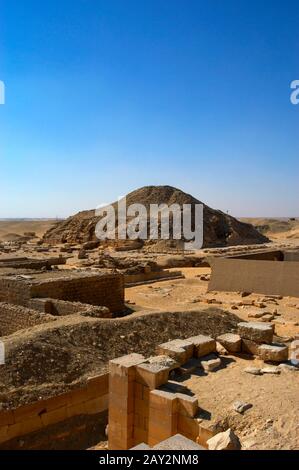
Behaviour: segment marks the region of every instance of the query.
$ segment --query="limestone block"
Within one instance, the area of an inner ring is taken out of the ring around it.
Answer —
[[[282,362],[287,360],[288,358],[288,347],[284,345],[268,344],[264,344],[259,347],[259,356],[265,361]]]
[[[260,322],[242,322],[238,324],[238,332],[242,339],[247,339],[261,344],[262,343],[270,344],[273,340],[273,330],[274,326],[270,325]]]
[[[240,352],[241,350],[241,338],[239,335],[230,333],[226,333],[217,337],[217,340],[227,351],[232,352]]]
[[[195,353],[196,357],[201,357],[216,351],[216,341],[212,338],[208,336],[200,335],[198,335],[187,339],[194,344]]]

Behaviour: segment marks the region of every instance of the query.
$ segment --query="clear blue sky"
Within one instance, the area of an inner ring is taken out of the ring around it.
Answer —
[[[63,216],[110,201],[140,186],[154,184],[169,184],[183,189],[212,206],[239,216],[299,216],[299,106],[290,104],[290,82],[299,78],[299,16],[298,1],[281,0],[0,0],[0,79],[6,83],[6,104],[0,107],[0,217],[32,217]]]

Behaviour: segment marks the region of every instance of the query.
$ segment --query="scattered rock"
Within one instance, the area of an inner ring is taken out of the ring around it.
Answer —
[[[251,311],[253,312],[249,312],[248,315],[249,318],[261,318],[263,316],[263,312],[257,311],[258,312]]]
[[[221,364],[221,359],[219,358],[214,358],[216,359],[202,360],[201,362],[201,366],[206,372],[210,372],[218,368]]]
[[[282,363],[277,366],[280,370],[285,371],[295,372],[297,371],[298,373],[299,369],[299,368],[294,365],[287,363]]]
[[[264,313],[260,320],[260,321],[265,322],[269,322],[273,320],[274,319],[274,315],[268,313]]]
[[[211,450],[239,450],[241,449],[241,445],[239,439],[230,428],[227,431],[219,433],[214,436],[208,440],[207,439],[208,449]]]
[[[253,405],[252,404],[240,401],[237,401],[233,403],[233,409],[237,412],[241,414],[243,414],[246,410],[250,409]]]
[[[276,374],[276,375],[280,374],[280,369],[276,366],[268,366],[263,368],[262,367],[261,372],[264,374]]]
[[[246,368],[245,367],[244,372],[245,372],[249,374],[256,375],[261,375],[261,369],[256,367],[251,366]]]

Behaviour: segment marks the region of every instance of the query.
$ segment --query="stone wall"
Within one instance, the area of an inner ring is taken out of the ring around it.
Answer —
[[[73,430],[73,426],[78,426],[78,421],[74,421],[74,417],[81,417],[81,433],[84,428],[84,417],[88,420],[89,415],[98,415],[105,414],[108,407],[108,374],[104,374],[88,379],[85,386],[47,400],[43,400],[11,410],[5,411],[0,411],[0,450],[18,448],[20,445],[20,437],[24,441],[29,440],[29,436],[32,436],[36,448],[60,448],[59,442],[66,437],[65,433],[71,437]],[[52,438],[45,443],[45,438],[39,440],[37,435],[45,436],[50,429]],[[56,427],[56,434],[53,430],[53,426],[59,424],[65,424],[65,429],[64,433],[59,432],[60,428]],[[101,436],[94,436],[95,442],[99,442]],[[105,420],[101,425],[105,426]],[[57,441],[54,446],[53,441]]]
[[[46,322],[53,321],[53,317],[49,315],[45,315],[21,306],[17,306],[5,303],[0,303],[0,337],[9,335],[14,333],[19,330],[28,328]]]
[[[111,318],[112,316],[110,310],[106,307],[98,306],[94,306],[89,304],[85,304],[78,302],[73,302],[56,299],[44,298],[34,298],[29,301],[29,306],[33,309],[43,313],[45,313],[56,316],[63,316],[75,314],[77,313],[98,318]]]
[[[21,305],[26,306],[30,298],[30,286],[27,282],[18,280],[17,278],[3,277],[0,280],[0,302],[5,302],[17,305]]]
[[[105,306],[112,312],[120,312],[124,310],[124,280],[122,274],[112,274],[108,273],[97,275],[74,275],[70,274],[59,277],[49,274],[49,277],[39,277],[37,274],[33,280],[6,276],[0,277],[0,302],[6,302],[18,305],[29,306],[32,298],[48,298],[57,299],[70,302],[77,302],[99,306]]]
[[[211,279],[208,288],[209,291],[226,291],[259,293],[267,295],[278,295],[299,297],[299,262],[281,261],[273,261],[237,259],[211,258],[210,262],[212,270]]]
[[[98,275],[45,280],[38,283],[32,284],[30,291],[32,298],[50,298],[68,301],[108,307],[113,312],[117,312],[124,309],[124,285],[123,276],[118,274],[108,274],[104,275]]]

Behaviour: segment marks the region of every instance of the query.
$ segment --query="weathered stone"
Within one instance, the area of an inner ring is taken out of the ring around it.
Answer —
[[[202,360],[201,362],[201,366],[205,371],[210,372],[214,370],[220,366],[221,364],[221,359],[219,358],[212,358],[214,359]]]
[[[177,339],[158,345],[157,350],[157,354],[166,355],[172,358],[180,364],[182,364],[192,357],[193,353],[194,346],[190,339],[186,340]]]
[[[261,317],[260,321],[265,322],[269,322],[273,320],[274,319],[274,315],[267,313],[265,314]]]
[[[280,369],[276,366],[266,366],[268,367],[263,367],[261,370],[262,374],[276,374],[276,375],[280,374]]]
[[[269,344],[272,343],[273,337],[273,327],[270,325],[265,325],[264,323],[254,322],[242,322],[238,324],[238,331],[241,337],[259,343],[265,343]]]
[[[261,318],[263,316],[263,312],[257,311],[252,311],[248,313],[248,317],[251,318]]]
[[[195,353],[196,357],[201,357],[216,351],[216,341],[212,338],[208,336],[200,335],[188,338],[188,341],[192,343],[194,345]]]
[[[226,355],[230,354],[228,352],[223,345],[218,342],[216,342],[216,352],[221,355]]]
[[[245,368],[244,371],[246,373],[254,375],[261,375],[261,369],[259,368],[250,366],[250,367]]]
[[[207,441],[209,451],[210,450],[240,450],[241,446],[240,442],[238,438],[231,429],[228,429],[227,431],[219,433],[214,436]]]
[[[217,341],[223,346],[230,352],[240,352],[241,350],[241,338],[238,334],[227,333],[217,337]]]
[[[233,409],[237,412],[241,414],[245,412],[245,411],[249,409],[253,406],[252,404],[240,401],[237,401],[233,403]]]
[[[297,372],[299,371],[299,367],[296,367],[296,366],[289,363],[282,363],[278,365],[278,368],[283,371]]]
[[[279,362],[286,361],[288,358],[288,347],[283,345],[269,344],[264,344],[260,346],[259,347],[258,354],[264,361],[268,361]]]
[[[246,353],[247,354],[258,355],[259,349],[259,344],[258,344],[253,341],[246,339],[242,339],[242,352]]]

